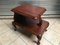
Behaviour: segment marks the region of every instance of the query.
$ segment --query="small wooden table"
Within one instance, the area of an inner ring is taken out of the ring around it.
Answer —
[[[15,26],[18,25],[20,27],[24,28],[26,31],[31,33],[37,36],[38,40],[36,43],[37,43],[37,45],[41,44],[40,43],[39,41],[40,41],[42,36],[44,32],[44,30],[45,32],[48,26],[49,26],[49,22],[44,20],[42,20],[41,15],[43,15],[43,13],[47,10],[45,8],[41,7],[34,6],[29,4],[23,4],[25,5],[17,6],[18,7],[11,9],[13,10],[10,10],[14,12],[14,19],[13,23],[12,23],[15,28],[14,30],[16,31],[17,27]]]

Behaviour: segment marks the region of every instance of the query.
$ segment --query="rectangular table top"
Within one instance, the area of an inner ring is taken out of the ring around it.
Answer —
[[[15,14],[16,13],[26,16],[33,17],[34,18],[42,15],[46,10],[45,8],[36,6],[26,4],[24,5],[18,6],[12,9],[11,12],[12,10]]]

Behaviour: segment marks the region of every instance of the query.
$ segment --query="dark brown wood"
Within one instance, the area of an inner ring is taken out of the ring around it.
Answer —
[[[47,10],[45,8],[41,7],[34,6],[29,4],[30,5],[26,4],[24,5],[22,5],[15,8],[10,11],[13,11],[14,13],[14,22],[13,20],[12,24],[15,28],[14,27],[15,32],[17,28],[16,26],[22,27],[22,28],[28,32],[32,33],[32,34],[36,35],[36,36],[38,40],[36,43],[37,43],[37,45],[41,44],[40,43],[40,39],[41,40],[43,34],[46,30],[49,25],[49,22],[44,20],[42,20],[41,15]]]
[[[14,25],[14,29],[16,32],[17,27],[16,29],[16,25],[15,22],[12,22],[13,27]]]

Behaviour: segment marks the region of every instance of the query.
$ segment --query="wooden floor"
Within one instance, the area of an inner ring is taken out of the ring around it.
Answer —
[[[12,24],[12,21],[14,20],[10,19],[12,20],[8,19],[0,19],[0,45],[37,45],[32,41],[36,41],[37,40],[36,36],[32,35],[30,36],[26,36],[28,35],[24,34],[21,32],[17,30],[18,31],[14,31]],[[47,18],[45,19],[43,19],[49,21],[50,24],[47,30],[49,30],[45,32],[40,42],[42,43],[39,45],[60,45],[60,19],[58,18],[49,18],[51,19]],[[28,32],[28,34],[29,34],[29,33]]]

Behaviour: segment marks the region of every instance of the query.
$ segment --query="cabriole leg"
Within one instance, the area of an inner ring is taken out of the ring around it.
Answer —
[[[41,36],[37,35],[36,36],[38,40],[39,41],[33,41],[38,45],[40,45]]]
[[[14,27],[15,32],[16,30],[17,29],[14,21],[13,20],[12,24]]]

